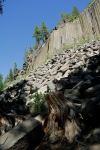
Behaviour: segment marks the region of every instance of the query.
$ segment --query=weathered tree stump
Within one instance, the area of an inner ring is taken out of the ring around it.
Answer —
[[[77,111],[76,104],[75,104],[64,99],[63,94],[62,92],[58,92],[58,91],[54,93],[49,93],[51,94],[47,95],[46,100],[48,105],[49,111],[47,126],[45,129],[46,133],[44,138],[42,142],[38,148],[36,149],[50,149],[48,148],[55,149],[59,149],[63,142],[67,145],[65,146],[72,147],[73,145],[77,141],[77,137],[80,135],[81,131],[81,130],[77,123],[76,115]],[[56,143],[60,143],[58,144],[56,146]]]

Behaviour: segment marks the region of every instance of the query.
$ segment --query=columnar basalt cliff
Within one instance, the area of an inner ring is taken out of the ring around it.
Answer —
[[[80,14],[79,18],[71,22],[64,23],[58,27],[55,27],[52,31],[49,38],[46,43],[43,44],[38,50],[34,51],[34,53],[29,56],[28,60],[25,65],[25,72],[32,69],[33,70],[34,70],[38,67],[46,62],[47,59],[54,55],[59,53],[60,49],[64,47],[65,46],[72,45],[79,42],[86,40],[94,40],[99,37],[100,37],[100,0],[96,0],[95,3],[88,8]]]

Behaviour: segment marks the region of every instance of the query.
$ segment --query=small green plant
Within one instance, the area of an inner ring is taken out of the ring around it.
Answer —
[[[30,113],[36,114],[39,113],[43,113],[47,112],[47,108],[45,104],[45,98],[44,94],[41,94],[40,92],[40,94],[36,92],[34,96],[32,96],[32,103],[30,109]]]

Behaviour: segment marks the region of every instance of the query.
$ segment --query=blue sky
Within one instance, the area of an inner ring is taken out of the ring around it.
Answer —
[[[10,68],[14,69],[13,68],[14,66],[14,62],[16,62],[19,69],[21,69],[24,61],[24,57],[25,49],[29,50],[29,48],[34,46],[35,41],[36,40],[32,38],[32,35],[34,31],[35,26],[37,25],[40,27],[42,22],[44,21],[50,31],[51,31],[53,27],[57,26],[57,24],[60,18],[60,14],[63,12],[64,13],[70,13],[72,12],[72,8],[75,6],[82,12],[86,7],[89,3],[90,0],[6,0],[3,7],[4,11],[3,15],[0,15],[0,72],[3,76],[3,78],[5,78],[9,72]]]

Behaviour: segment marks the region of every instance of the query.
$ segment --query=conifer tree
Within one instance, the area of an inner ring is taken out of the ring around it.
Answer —
[[[24,64],[27,60],[27,51],[25,47],[24,52]]]
[[[49,34],[49,32],[44,22],[42,22],[41,27],[41,37],[43,40],[44,43],[48,38]]]
[[[72,21],[72,16],[70,14],[66,13],[61,13],[61,18],[59,22],[58,21],[58,25],[62,25],[60,24],[70,21]]]
[[[5,1],[4,0],[0,0],[0,14],[4,13],[3,12],[3,8],[2,7],[3,5],[1,4]]]
[[[36,42],[34,46],[35,51],[37,48],[38,50],[38,43]]]
[[[42,21],[41,28],[41,33],[48,32],[49,32],[47,28],[45,23],[43,22]]]
[[[36,26],[34,32],[32,36],[34,38],[35,36],[36,42],[36,43],[39,47],[41,36],[41,31],[38,26]]]
[[[30,45],[29,53],[32,53],[33,51],[33,49]]]
[[[73,7],[72,14],[73,19],[76,19],[79,15],[80,13],[77,7]]]
[[[47,40],[49,35],[49,32],[44,22],[42,22],[41,27],[40,29],[38,26],[36,26],[33,34],[32,37],[36,39],[36,43],[35,44],[34,49],[38,49],[39,45],[40,45],[40,41],[43,40],[43,42]]]
[[[3,77],[1,73],[0,75],[0,91],[4,90],[3,89]]]
[[[9,74],[9,80],[12,81],[13,81],[14,77],[12,69],[10,69]]]
[[[6,78],[5,76],[4,82],[4,86],[5,88],[7,84],[10,80],[8,74]]]
[[[80,14],[80,13],[77,7],[73,7],[72,13],[71,14],[65,13],[61,13],[61,18],[59,22],[58,21],[58,25],[62,25],[61,24],[69,21],[70,22],[74,21],[74,19],[76,19]]]
[[[14,63],[13,75],[16,75],[18,71],[17,66],[17,65],[18,64]]]

